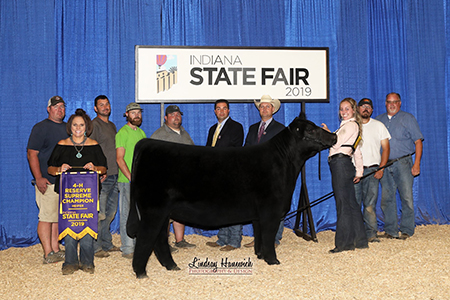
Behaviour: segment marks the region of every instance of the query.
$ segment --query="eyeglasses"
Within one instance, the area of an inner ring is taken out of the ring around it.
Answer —
[[[395,104],[401,102],[400,100],[396,100],[392,101],[386,101],[387,104]]]

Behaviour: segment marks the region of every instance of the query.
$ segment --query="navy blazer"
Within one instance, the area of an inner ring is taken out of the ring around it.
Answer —
[[[243,126],[239,123],[231,119],[230,117],[225,124],[221,130],[217,139],[215,147],[241,147],[244,139],[244,135]],[[214,124],[209,130],[206,146],[211,146],[214,134],[218,124]]]
[[[265,130],[261,138],[259,143],[262,143],[271,139],[272,138],[284,129],[286,129],[284,125],[272,119],[272,120]],[[258,131],[261,121],[259,122],[254,124],[250,126],[245,142],[245,146],[249,146],[258,144]]]

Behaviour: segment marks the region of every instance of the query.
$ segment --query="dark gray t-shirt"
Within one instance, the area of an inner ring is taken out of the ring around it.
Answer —
[[[180,129],[180,133],[175,132],[171,129],[164,123],[163,126],[156,130],[150,137],[150,138],[160,140],[176,143],[190,145],[194,145],[194,143],[190,136],[185,129],[181,126]]]
[[[50,183],[55,184],[55,177],[48,174],[48,160],[55,146],[59,141],[68,137],[66,130],[66,122],[56,123],[48,119],[42,121],[34,125],[34,126],[29,137],[27,148],[28,149],[39,151],[38,156],[40,167],[41,173],[43,177],[47,179]]]
[[[107,175],[114,175],[118,174],[118,168],[116,160],[116,156],[115,137],[117,131],[116,127],[114,123],[110,121],[107,124],[98,117],[93,119],[93,131],[89,138],[96,140],[101,146],[103,152],[107,159],[108,170],[107,171]]]

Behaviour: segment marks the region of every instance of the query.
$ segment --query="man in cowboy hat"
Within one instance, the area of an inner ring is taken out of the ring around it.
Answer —
[[[268,95],[263,95],[260,100],[254,100],[255,105],[259,111],[261,119],[261,121],[250,126],[245,142],[245,146],[255,145],[269,140],[286,127],[273,119],[273,115],[279,110],[280,106],[280,101],[277,99],[273,99]]]
[[[261,121],[250,126],[245,142],[244,146],[248,146],[255,145],[262,143],[271,139],[286,127],[273,119],[273,115],[279,110],[280,106],[280,101],[277,99],[273,99],[268,95],[263,95],[260,100],[253,100],[256,106],[260,113]],[[275,238],[275,246],[279,245],[281,240],[284,227],[284,220],[282,220]],[[254,247],[254,241],[244,245],[244,247]]]

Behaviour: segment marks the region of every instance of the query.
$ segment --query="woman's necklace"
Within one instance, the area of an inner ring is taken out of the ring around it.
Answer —
[[[80,159],[82,156],[82,154],[80,152],[83,150],[85,141],[87,140],[87,137],[85,137],[83,141],[80,143],[75,143],[71,135],[70,138],[70,139],[74,145],[75,150],[77,151],[76,158]],[[81,149],[79,149],[78,150],[77,145],[81,145]]]

